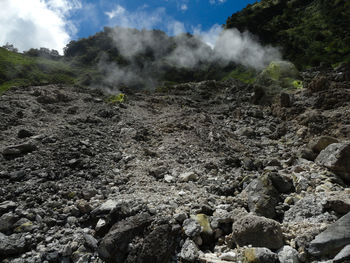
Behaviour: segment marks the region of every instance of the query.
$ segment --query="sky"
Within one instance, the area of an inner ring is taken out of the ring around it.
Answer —
[[[104,26],[115,26],[130,27],[140,29],[160,29],[171,35],[175,35],[186,32],[201,36],[209,45],[213,45],[217,36],[221,30],[221,25],[225,23],[227,18],[247,5],[257,0],[151,0],[147,1],[133,0],[8,0],[0,0],[0,46],[10,43],[21,51],[36,48],[44,47],[57,50],[62,54],[64,48],[69,41],[90,36],[102,30]]]

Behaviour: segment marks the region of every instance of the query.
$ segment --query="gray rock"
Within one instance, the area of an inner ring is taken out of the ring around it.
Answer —
[[[278,255],[278,256],[280,263],[298,263],[300,262],[298,256],[298,251],[290,246],[286,246],[288,245],[284,246],[280,249],[277,251]]]
[[[98,207],[92,211],[93,216],[94,215],[109,214],[112,210],[116,209],[120,202],[119,202],[115,200],[108,200],[102,204]]]
[[[338,254],[337,254],[333,260],[333,263],[339,263],[350,262],[350,245],[345,246]]]
[[[0,255],[4,257],[21,254],[22,253],[29,249],[29,245],[24,237],[24,235],[20,234],[13,234],[9,236],[3,235],[5,234],[0,233]]]
[[[157,227],[144,239],[141,251],[138,254],[137,258],[137,262],[148,263],[157,263],[170,262],[171,257],[175,254],[176,242],[176,235],[172,234],[171,230],[171,226],[167,225],[162,225]]]
[[[278,255],[274,253],[270,250],[268,248],[258,247],[252,247],[254,248],[249,248],[244,251],[244,255],[245,261],[247,263],[279,263]]]
[[[336,217],[327,212],[324,211],[324,205],[325,198],[324,194],[316,195],[311,194],[306,196],[300,200],[287,211],[285,212],[284,217],[284,222],[297,222],[320,223],[326,223],[334,221]]]
[[[35,142],[28,141],[30,142],[21,143],[23,144],[12,145],[5,148],[2,153],[5,158],[9,158],[16,157],[29,153],[36,150],[37,148],[36,144],[33,143]]]
[[[324,231],[315,237],[315,239],[311,241],[308,251],[311,255],[315,256],[319,256],[327,254],[335,254],[345,246],[350,244],[350,212],[332,224]]]
[[[188,237],[193,237],[200,234],[201,232],[201,227],[196,220],[195,220],[191,218],[184,220],[183,225],[184,226],[182,226],[185,233]]]
[[[144,229],[149,225],[150,225],[153,219],[148,213],[142,213],[125,219],[113,225],[109,232],[101,241],[98,248],[98,252],[101,259],[108,263],[115,263],[124,262],[127,257],[129,244],[135,236],[143,232]]]
[[[10,213],[3,214],[0,218],[0,232],[7,234],[11,233],[12,229],[13,229],[13,225],[17,222],[18,218],[14,213],[10,212]]]
[[[317,138],[309,143],[309,147],[313,152],[318,153],[319,153],[330,145],[331,144],[340,142],[336,139],[336,138],[328,136],[323,136],[318,138]]]
[[[195,262],[196,260],[199,256],[199,250],[197,246],[191,239],[187,238],[181,250],[180,255],[181,258],[189,262]]]
[[[182,224],[188,217],[186,213],[178,213],[173,216],[176,221]]]
[[[24,129],[20,129],[18,132],[17,137],[20,138],[25,138],[30,137],[34,135],[31,131]]]
[[[183,182],[196,181],[198,179],[198,175],[196,173],[192,172],[188,172],[180,174],[179,179],[181,179],[179,180]]]
[[[347,213],[350,212],[350,193],[346,191],[341,191],[343,192],[334,192],[328,193],[325,205],[324,204],[325,209],[330,210],[342,215]]]
[[[90,250],[95,251],[98,247],[98,241],[92,236],[88,234],[85,234],[84,232],[84,238],[85,242],[84,246],[87,248],[92,249]]]
[[[254,212],[258,215],[263,216],[270,218],[274,218],[276,216],[275,207],[278,202],[279,195],[277,191],[272,184],[271,180],[269,179],[267,175],[264,175],[254,180],[246,187],[245,192],[247,193],[248,201],[248,205],[250,212]]]
[[[283,245],[283,239],[281,227],[279,223],[271,219],[266,218],[252,215],[247,215],[240,220],[234,223],[232,227],[232,235],[233,241],[239,245],[239,246],[250,245],[257,247],[265,247],[271,249],[280,249]]]
[[[0,204],[0,214],[6,213],[7,212],[17,207],[17,204],[15,202],[11,201],[5,201],[1,203]]]
[[[320,152],[315,161],[318,164],[326,167],[341,177],[344,181],[350,182],[350,141],[340,143],[335,143],[331,144],[326,148]]]

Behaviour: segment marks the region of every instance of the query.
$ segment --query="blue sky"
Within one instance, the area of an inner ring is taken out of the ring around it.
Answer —
[[[171,34],[174,32],[169,32],[167,25],[163,20],[166,19],[183,23],[186,31],[193,33],[193,28],[201,28],[201,30],[206,31],[216,24],[221,25],[225,23],[227,18],[236,12],[244,8],[247,4],[257,2],[254,0],[168,0],[153,0],[145,1],[135,0],[131,1],[125,0],[112,1],[104,0],[97,1],[91,0],[84,0],[82,4],[86,5],[72,14],[71,19],[78,21],[78,31],[75,37],[76,38],[89,36],[101,30],[105,26],[117,26],[119,22],[114,19],[110,19],[106,13],[111,12],[119,7],[125,8],[127,14],[142,13],[147,20],[147,15],[153,15],[158,10],[164,10],[163,12],[159,12],[163,19],[158,23],[154,23],[151,28],[161,29]],[[89,16],[85,16],[88,12]],[[139,25],[133,25],[139,27]]]
[[[0,45],[11,43],[21,51],[31,48],[45,47],[58,50],[61,54],[64,47],[69,41],[92,35],[102,30],[104,26],[119,26],[152,29],[160,29],[171,35],[188,32],[203,36],[207,43],[212,43],[220,30],[220,26],[225,23],[227,18],[250,3],[257,2],[253,0],[151,0],[147,1],[133,0],[16,0],[1,0],[0,17]]]

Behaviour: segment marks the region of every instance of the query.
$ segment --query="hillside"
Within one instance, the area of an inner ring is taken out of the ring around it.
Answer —
[[[52,59],[41,57],[34,57],[9,51],[3,48],[0,48],[0,94],[7,90],[9,87],[15,86],[44,85],[50,83],[54,83],[73,84],[76,77],[81,71],[77,68],[72,66],[62,58],[56,59]]]
[[[97,90],[61,85],[20,87],[9,90],[0,98],[0,261],[10,263],[79,263],[149,263],[223,263],[242,262],[291,263],[323,262],[337,257],[342,262],[350,256],[344,246],[349,244],[350,203],[349,196],[350,127],[349,122],[350,107],[349,68],[341,67],[335,71],[331,69],[303,71],[304,88],[276,95],[277,100],[269,106],[255,105],[252,86],[235,80],[182,83],[154,93],[139,92],[112,100]]]
[[[284,58],[294,62],[298,67],[315,66],[322,63],[334,64],[345,61],[350,62],[350,2],[345,0],[263,0],[252,5],[248,5],[245,9],[228,17],[225,28],[237,28],[242,31],[247,30],[258,36],[263,43],[282,47]]]

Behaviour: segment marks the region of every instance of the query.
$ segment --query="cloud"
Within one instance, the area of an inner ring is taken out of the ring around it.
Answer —
[[[77,30],[74,24],[67,19],[73,10],[78,9],[82,7],[81,2],[77,0],[33,0],[29,1],[17,0],[1,0],[0,19],[0,46],[8,42],[12,44],[21,51],[27,50],[30,48],[36,48],[45,47],[58,50],[62,55],[63,49],[68,42]]]
[[[226,2],[228,0],[209,0],[209,3],[213,5],[216,4],[222,4]]]
[[[124,7],[120,5],[116,5],[114,9],[108,12],[105,12],[109,19],[109,23],[112,25],[117,25],[123,27],[135,28],[140,29],[151,29],[160,25],[161,25],[163,20],[166,16],[165,8],[160,7],[151,12],[147,12],[144,7],[138,9],[133,12],[128,11]]]
[[[188,8],[187,4],[182,4],[180,8],[182,11],[186,11]]]

